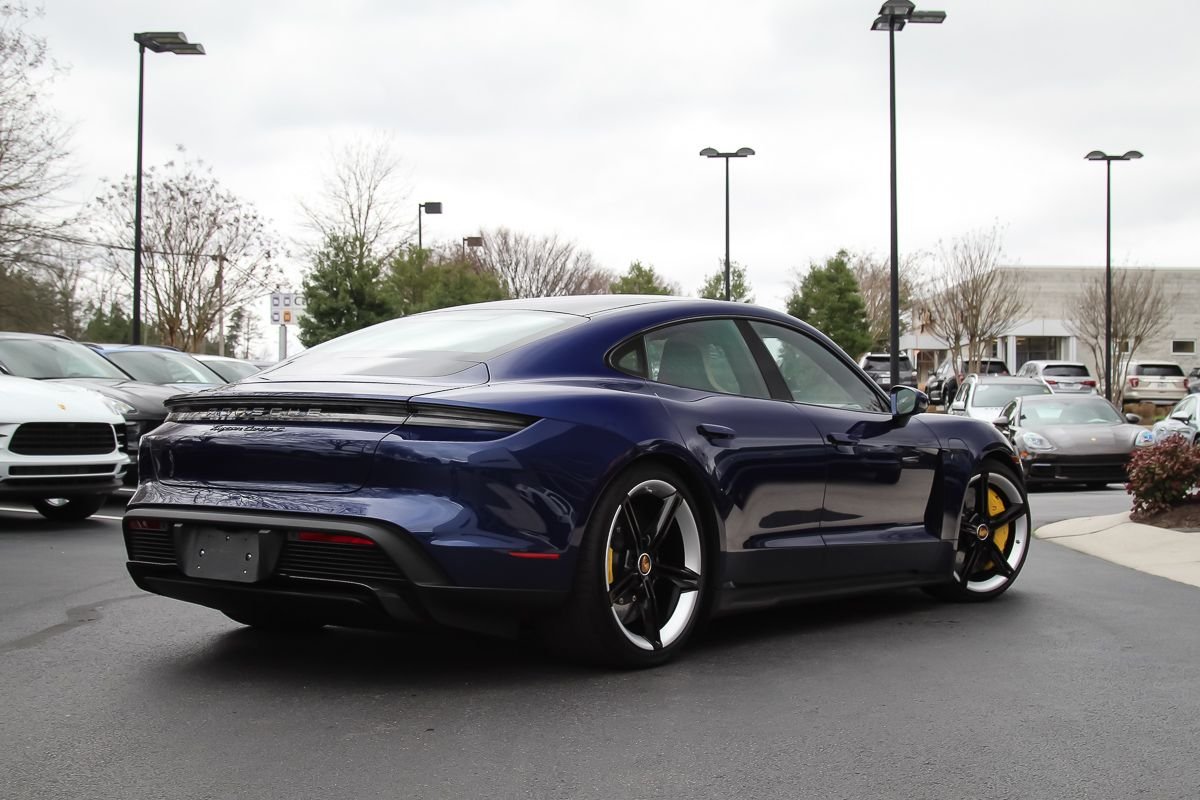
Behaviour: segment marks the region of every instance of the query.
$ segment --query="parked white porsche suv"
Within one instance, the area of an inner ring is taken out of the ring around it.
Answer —
[[[78,521],[90,516],[100,509],[107,497],[120,487],[129,462],[125,445],[125,421],[114,402],[87,388],[0,375],[0,498],[31,502],[41,515],[54,521]]]

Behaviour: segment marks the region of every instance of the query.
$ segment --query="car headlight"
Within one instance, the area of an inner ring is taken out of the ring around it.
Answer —
[[[1027,432],[1022,434],[1022,439],[1025,446],[1028,450],[1042,452],[1056,450],[1055,446],[1045,437],[1032,432]]]
[[[1154,445],[1155,441],[1154,433],[1149,430],[1142,430],[1136,435],[1134,443],[1135,447],[1142,447]]]
[[[120,416],[125,417],[132,413],[136,412],[135,407],[122,401],[113,398],[103,397],[104,401],[108,408]]]

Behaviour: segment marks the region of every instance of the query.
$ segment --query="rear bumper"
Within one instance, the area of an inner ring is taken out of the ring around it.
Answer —
[[[129,572],[135,583],[145,591],[236,614],[275,611],[325,624],[367,628],[444,626],[498,635],[515,635],[523,621],[553,612],[566,601],[567,591],[530,582],[531,588],[463,585],[455,582],[410,534],[394,526],[370,520],[243,512],[204,511],[139,507],[126,514],[124,529]],[[187,573],[186,532],[194,526],[215,527],[228,531],[258,531],[277,544],[261,551],[263,579],[250,583],[208,579]],[[301,541],[291,533],[309,529],[371,539],[377,545],[369,548]],[[162,520],[168,529],[154,532],[130,527],[130,520]],[[529,569],[537,564],[509,558],[515,570]],[[499,584],[511,576],[496,576]]]

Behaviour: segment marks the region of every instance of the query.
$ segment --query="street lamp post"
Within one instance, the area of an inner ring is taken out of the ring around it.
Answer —
[[[890,155],[890,374],[892,387],[899,384],[899,275],[897,193],[896,112],[894,34],[904,28],[907,23],[942,23],[947,15],[942,11],[917,11],[911,0],[887,0],[880,9],[879,16],[872,24],[872,30],[889,32]]]
[[[419,204],[418,211],[418,250],[423,249],[422,244],[422,211],[426,214],[442,214],[442,202],[426,202]]]
[[[483,246],[483,236],[468,236],[462,238],[462,257],[465,262],[466,258],[466,252],[468,247],[473,248],[478,248]]]
[[[205,55],[205,50],[201,44],[188,42],[183,32],[143,32],[134,34],[133,39],[139,46],[138,110],[136,168],[135,181],[135,197],[133,289],[132,344],[141,344],[141,311],[142,195],[144,69],[144,55],[147,49],[157,53],[166,52],[182,55]]]
[[[1111,253],[1111,162],[1116,161],[1128,161],[1142,158],[1143,154],[1135,149],[1120,155],[1108,155],[1101,151],[1090,151],[1084,158],[1090,161],[1104,161],[1106,165],[1106,246],[1105,305],[1105,345],[1104,366],[1106,399],[1111,401],[1113,396],[1112,385],[1113,374],[1112,367],[1112,276]]]
[[[709,158],[725,158],[725,249],[724,274],[725,300],[731,300],[730,234],[730,204],[729,159],[734,158],[742,158],[755,155],[755,151],[748,147],[739,148],[736,152],[720,152],[713,148],[709,147],[700,151],[699,155]]]

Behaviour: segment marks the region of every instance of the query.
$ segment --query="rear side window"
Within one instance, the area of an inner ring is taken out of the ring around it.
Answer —
[[[1048,365],[1043,370],[1043,375],[1054,377],[1088,377],[1089,375],[1087,368],[1081,365]]]
[[[1167,364],[1143,364],[1135,366],[1134,374],[1143,376],[1160,377],[1184,377],[1183,369],[1177,365]]]
[[[732,319],[694,321],[666,327],[648,333],[616,353],[614,359],[617,368],[658,382],[702,391],[768,399],[769,393],[764,380],[740,330]]]

